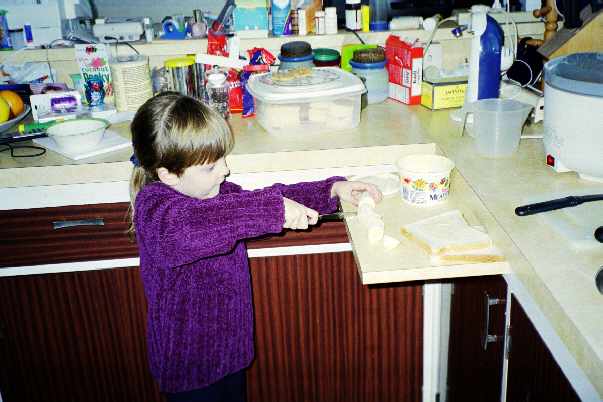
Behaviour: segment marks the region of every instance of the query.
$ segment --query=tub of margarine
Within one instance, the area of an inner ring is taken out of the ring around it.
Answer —
[[[396,161],[400,176],[400,191],[403,200],[413,205],[426,206],[431,205],[445,201],[448,197],[450,189],[450,174],[455,165],[450,159],[439,155],[429,154],[418,154],[406,156]]]

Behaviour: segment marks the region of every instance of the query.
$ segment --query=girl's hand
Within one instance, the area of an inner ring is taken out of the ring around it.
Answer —
[[[284,197],[285,217],[284,228],[295,229],[307,229],[309,225],[313,225],[317,223],[319,214],[314,210],[292,200]]]
[[[338,196],[340,200],[349,202],[356,206],[363,192],[368,192],[376,204],[382,200],[382,192],[373,184],[355,181],[340,181],[333,184],[331,190],[331,197]]]

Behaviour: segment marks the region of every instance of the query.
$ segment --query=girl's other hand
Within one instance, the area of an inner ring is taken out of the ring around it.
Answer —
[[[285,221],[283,227],[290,229],[307,229],[309,225],[313,225],[317,223],[319,214],[314,210],[292,200],[284,197]]]
[[[331,190],[331,197],[338,196],[340,200],[351,203],[356,206],[363,192],[367,192],[376,203],[380,202],[383,196],[380,190],[373,184],[355,181],[340,181],[333,184]]]

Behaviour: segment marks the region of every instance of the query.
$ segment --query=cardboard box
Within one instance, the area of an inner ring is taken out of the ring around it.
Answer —
[[[388,72],[389,76],[389,97],[403,103],[411,105],[420,104],[421,100],[422,67],[423,61],[423,47],[419,44],[415,42],[406,42],[395,35],[391,35],[387,38],[385,48]]]
[[[464,102],[465,93],[467,85],[467,80],[459,80],[461,81],[445,82],[435,82],[423,81],[422,84],[421,105],[433,110],[449,108],[462,107]]]

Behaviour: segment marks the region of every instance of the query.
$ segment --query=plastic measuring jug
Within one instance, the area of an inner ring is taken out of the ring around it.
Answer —
[[[470,108],[473,113],[473,117],[474,121],[473,125],[475,145],[478,154],[487,157],[504,157],[512,155],[517,149],[519,144],[523,125],[532,107],[533,106],[511,99],[482,99],[472,103]]]

